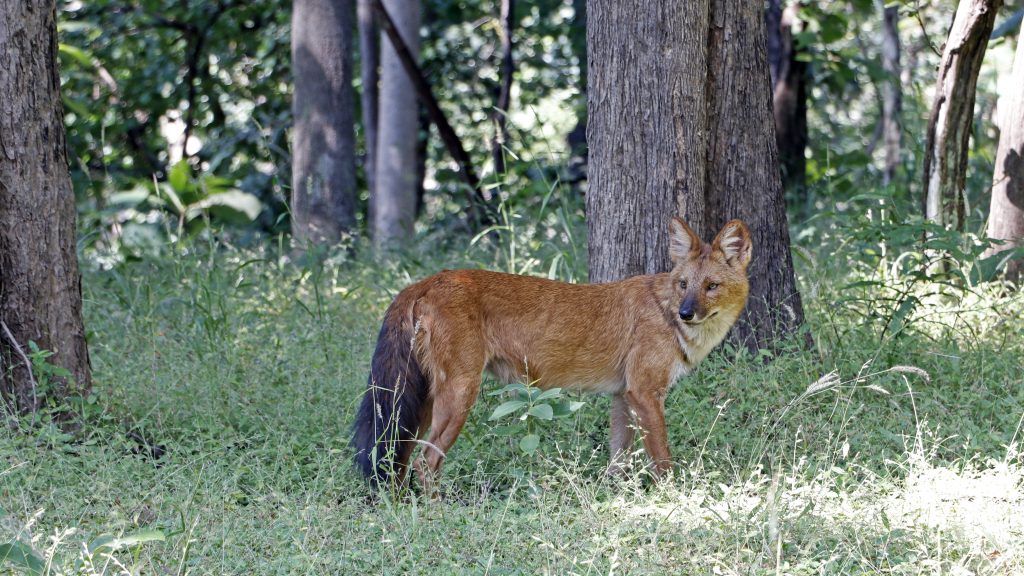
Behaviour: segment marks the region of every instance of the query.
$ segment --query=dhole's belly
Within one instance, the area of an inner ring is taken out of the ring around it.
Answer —
[[[486,371],[503,383],[520,382],[543,389],[558,388],[593,393],[603,393],[612,394],[621,392],[624,387],[624,377],[609,370],[594,366],[587,367],[581,366],[562,365],[555,369],[551,369],[538,362],[532,364],[512,361],[501,358],[492,358],[486,365]]]

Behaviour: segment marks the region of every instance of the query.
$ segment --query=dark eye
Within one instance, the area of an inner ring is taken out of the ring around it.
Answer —
[[[685,290],[687,287],[687,282],[686,280],[682,280],[680,283],[680,287]]]
[[[713,282],[708,284],[707,289],[709,291],[716,290],[719,286],[719,284]]]

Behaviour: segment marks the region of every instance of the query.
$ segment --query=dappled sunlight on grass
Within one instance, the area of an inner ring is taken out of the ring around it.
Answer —
[[[906,523],[920,524],[930,528],[952,533],[954,538],[960,538],[969,543],[973,554],[997,556],[1024,569],[1024,475],[1019,454],[1002,461],[989,461],[983,464],[968,461],[959,467],[934,465],[918,455],[910,459],[902,493],[891,496],[881,504],[890,518],[900,518]]]
[[[1024,469],[1016,453],[1000,461],[936,464],[917,451],[907,455],[899,467],[906,475],[883,476],[869,473],[851,482],[845,469],[834,467],[807,478],[805,470],[790,469],[785,475],[770,476],[759,471],[732,484],[718,483],[695,477],[654,493],[621,497],[614,502],[630,522],[649,520],[689,533],[708,531],[728,535],[732,542],[708,546],[706,565],[719,564],[741,574],[751,560],[765,568],[793,568],[798,562],[817,556],[823,570],[843,572],[842,567],[881,570],[930,566],[942,572],[1012,574],[1024,569]],[[721,558],[722,548],[732,548],[740,555]]]
[[[901,317],[897,300],[875,306],[848,300],[858,275],[831,267],[806,272],[806,304],[817,349],[788,348],[771,359],[728,346],[712,354],[693,374],[678,381],[666,401],[666,419],[679,474],[665,485],[651,485],[639,442],[632,472],[624,478],[606,478],[608,397],[570,395],[584,405],[570,416],[537,426],[539,445],[532,457],[523,453],[516,438],[501,434],[487,417],[503,399],[485,394],[501,387],[488,381],[444,467],[443,502],[428,503],[417,490],[400,499],[374,496],[351,465],[348,437],[381,317],[398,289],[434,271],[492,260],[505,263],[505,249],[475,245],[463,253],[434,253],[428,247],[389,263],[362,260],[343,251],[317,262],[267,248],[199,253],[87,272],[84,285],[96,393],[83,408],[88,427],[75,439],[50,426],[28,435],[0,432],[0,539],[14,537],[66,567],[82,559],[81,549],[105,535],[161,534],[164,538],[111,551],[132,573],[398,573],[405,572],[687,574],[958,573],[1012,574],[1024,570],[1022,467],[1018,452],[1024,395],[1021,367],[1024,315],[1021,296],[992,283],[939,299],[924,297],[935,285],[914,285],[923,296]],[[558,251],[537,257],[536,273],[557,270]]]

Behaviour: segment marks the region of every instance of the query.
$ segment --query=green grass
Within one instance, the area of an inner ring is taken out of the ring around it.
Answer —
[[[483,394],[445,466],[443,503],[375,498],[351,466],[347,432],[363,387],[379,321],[392,296],[408,282],[444,267],[478,265],[486,256],[412,256],[393,264],[353,261],[341,255],[318,267],[289,263],[278,253],[223,250],[162,262],[140,262],[85,274],[83,286],[95,385],[83,432],[72,439],[47,426],[25,434],[0,431],[0,541],[20,540],[57,568],[79,565],[81,573],[212,574],[360,574],[364,573],[623,574],[1017,573],[1024,570],[1024,474],[1018,452],[1024,408],[1024,305],[1020,294],[987,286],[970,293],[925,299],[897,330],[882,334],[886,318],[840,302],[855,289],[843,287],[867,274],[844,262],[802,264],[801,278],[816,350],[788,352],[769,362],[729,348],[720,351],[675,386],[666,405],[678,475],[670,482],[653,487],[642,474],[620,481],[605,478],[608,399],[589,396],[576,416],[542,427],[540,453],[531,459],[520,452],[514,439],[495,434],[487,417],[503,399]],[[82,548],[103,534],[128,535],[156,528],[165,539],[92,556]],[[166,453],[154,459],[139,438],[161,446]]]

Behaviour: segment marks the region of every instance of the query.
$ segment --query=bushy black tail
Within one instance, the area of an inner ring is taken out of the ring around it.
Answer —
[[[351,444],[356,449],[355,464],[376,486],[385,483],[400,472],[399,467],[408,464],[400,461],[403,454],[412,449],[420,423],[422,408],[429,395],[429,384],[413,352],[412,345],[415,331],[411,311],[417,295],[407,288],[389,307],[379,334],[368,381],[368,387],[356,416]]]

